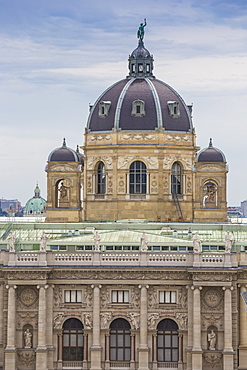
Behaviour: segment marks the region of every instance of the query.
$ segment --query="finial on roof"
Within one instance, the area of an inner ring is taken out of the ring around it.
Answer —
[[[144,28],[147,24],[146,21],[146,17],[144,20],[144,24],[142,23],[140,24],[137,34],[137,38],[138,38],[140,43],[143,43],[144,35]]]
[[[79,153],[79,145],[77,145],[77,147],[76,152]]]
[[[66,147],[66,139],[64,137],[63,142],[63,147]]]
[[[210,138],[209,144],[209,148],[212,148],[213,146],[212,142],[212,138]]]

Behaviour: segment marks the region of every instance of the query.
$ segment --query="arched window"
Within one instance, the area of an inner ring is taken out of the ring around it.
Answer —
[[[110,361],[130,361],[131,350],[130,335],[130,324],[124,319],[116,319],[111,323],[110,328]]]
[[[99,163],[97,167],[97,188],[96,190],[97,194],[105,194],[106,192],[106,175],[105,166],[103,162],[99,162]]]
[[[131,164],[130,169],[130,194],[146,194],[147,186],[147,181],[146,166],[143,162],[139,161],[136,161]]]
[[[82,361],[83,359],[83,326],[80,320],[73,318],[66,320],[63,326],[63,361]]]
[[[174,321],[170,319],[164,319],[158,324],[157,331],[157,356],[158,362],[178,362],[178,327],[175,321]]]
[[[171,193],[174,194],[182,194],[182,168],[179,162],[174,162],[172,167],[171,180]]]

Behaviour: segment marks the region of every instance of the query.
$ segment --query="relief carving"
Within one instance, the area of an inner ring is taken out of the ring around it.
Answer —
[[[100,314],[101,318],[101,329],[108,329],[109,327],[109,323],[112,317],[112,313],[110,312],[104,312],[106,313],[102,313]]]
[[[58,313],[54,318],[53,323],[54,329],[61,329],[62,327],[63,322],[65,315],[64,313]]]
[[[176,318],[179,324],[180,329],[184,330],[187,329],[187,314],[183,313],[176,313]]]
[[[170,169],[171,167],[171,163],[173,162],[174,158],[175,157],[167,156],[165,158],[164,156],[163,165],[163,169]]]
[[[20,302],[23,306],[28,307],[33,305],[37,302],[38,296],[37,291],[34,289],[36,288],[28,287],[26,288],[22,288],[19,294],[19,298]]]
[[[154,169],[158,169],[158,158],[156,157],[141,157],[149,164],[149,168]]]
[[[131,299],[132,303],[135,308],[139,308],[140,306],[140,290],[136,285],[133,289],[132,287],[131,294]]]
[[[17,327],[18,329],[22,329],[25,325],[29,324],[30,325],[34,328],[37,328],[38,324],[38,313],[36,312],[31,311],[27,311],[25,312],[18,312],[17,315]]]
[[[223,328],[223,321],[224,317],[223,314],[217,313],[209,313],[207,314],[202,314],[202,328],[205,329],[209,327],[209,326],[216,325],[220,331],[221,328],[222,330]]]
[[[192,192],[192,181],[190,176],[188,176],[187,179],[186,186],[187,184],[187,189],[186,190],[187,194],[191,194]]]
[[[108,306],[106,305],[110,303],[110,294],[109,289],[104,286],[101,290],[101,307],[104,308]]]
[[[129,167],[129,163],[136,157],[130,156],[125,156],[123,157],[119,157],[118,160],[118,169],[128,169]]]
[[[148,291],[148,304],[149,308],[155,308],[157,305],[157,289],[153,287],[150,287]]]
[[[94,166],[97,161],[102,161],[106,163],[107,165],[107,169],[112,169],[112,161],[113,163],[112,157],[106,156],[102,156],[104,157],[89,157],[87,160],[87,168],[88,170],[92,170]]]
[[[7,279],[12,280],[45,280],[49,277],[48,276],[47,272],[39,271],[36,272],[32,271],[10,271],[12,272],[7,272]],[[42,283],[41,281],[40,283]]]
[[[204,288],[202,294],[203,304],[210,308],[215,308],[218,306],[219,306],[223,299],[223,293],[220,289],[214,288]]]
[[[84,292],[84,300],[87,306],[88,307],[92,307],[92,303],[93,291],[91,287],[92,286],[87,286]]]
[[[120,140],[128,141],[129,140],[135,140],[137,141],[142,140],[151,141],[156,139],[156,135],[146,134],[122,134],[124,135],[120,135]]]
[[[212,367],[209,368],[213,368],[218,365],[222,358],[223,354],[218,352],[216,353],[208,352],[204,352],[203,355],[203,357],[207,363]]]
[[[82,313],[81,316],[82,321],[84,325],[84,328],[87,329],[92,329],[92,323],[93,325],[92,319],[92,315],[89,313]]]
[[[166,135],[165,138],[166,140],[171,141],[171,140],[178,141],[189,141],[190,139],[190,137],[186,135],[187,136],[173,135]]]
[[[57,286],[56,285],[53,291],[54,293],[54,307],[59,307],[60,303],[62,303],[62,291],[61,287]]]
[[[213,273],[213,272],[210,274],[206,274],[194,273],[193,276],[193,280],[198,281],[232,281],[232,275],[228,274],[220,273]]]
[[[125,193],[125,177],[121,175],[120,177],[119,175],[118,188],[118,193]]]
[[[148,318],[148,329],[152,330],[156,329],[157,326],[157,322],[160,316],[160,314],[158,313],[153,313],[149,315]]]
[[[35,350],[31,349],[27,349],[23,350],[18,350],[17,353],[18,357],[18,361],[19,365],[23,365],[27,366],[27,367],[31,365],[35,365],[36,359],[35,359],[36,357]]]
[[[135,330],[138,330],[140,326],[140,314],[131,312],[132,313],[128,313],[127,316],[128,317],[130,322]]]
[[[187,306],[187,291],[186,287],[181,287],[181,288],[178,293],[178,302],[181,306],[182,308],[186,308]]]
[[[53,167],[49,170],[52,172],[74,172],[75,170],[74,168],[67,166],[55,166],[57,167]]]
[[[164,193],[167,194],[169,193],[169,185],[168,176],[165,176],[164,179]]]
[[[105,140],[109,141],[113,138],[112,137],[111,135],[91,135],[93,136],[89,136],[89,140],[92,141],[101,141]]]

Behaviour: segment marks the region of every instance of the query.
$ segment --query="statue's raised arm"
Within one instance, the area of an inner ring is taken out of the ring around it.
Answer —
[[[137,34],[137,38],[141,41],[139,42],[143,42],[144,36],[144,27],[147,25],[146,20],[147,19],[144,19],[144,23],[141,23],[138,30]]]

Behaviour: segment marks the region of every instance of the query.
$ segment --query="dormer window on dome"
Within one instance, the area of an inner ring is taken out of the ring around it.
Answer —
[[[132,116],[141,117],[145,115],[145,102],[141,100],[136,100],[132,102],[132,110],[131,114]]]
[[[179,102],[173,101],[168,101],[167,103],[169,111],[171,117],[176,118],[180,117]]]
[[[111,104],[111,101],[101,101],[99,104],[99,117],[103,118],[108,116]]]

